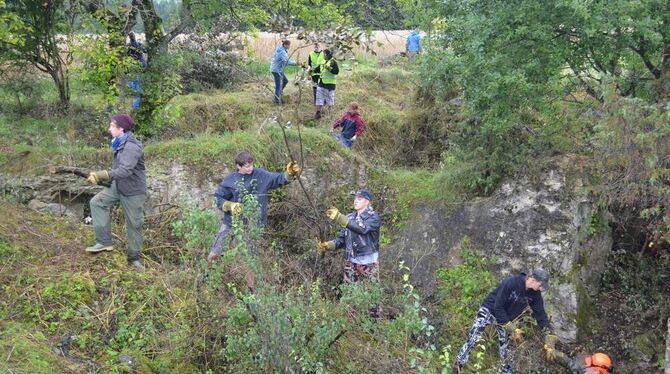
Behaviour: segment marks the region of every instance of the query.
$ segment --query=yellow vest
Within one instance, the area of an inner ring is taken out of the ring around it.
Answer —
[[[324,84],[336,84],[336,75],[330,72],[326,67],[326,66],[330,66],[331,61],[335,61],[333,57],[332,59],[322,64],[321,65],[321,82]]]
[[[311,51],[309,55],[310,60],[311,64],[310,68],[315,68],[319,66],[325,62],[325,59],[323,51],[318,52],[314,51]],[[320,76],[319,72],[312,71],[311,73],[311,77]]]

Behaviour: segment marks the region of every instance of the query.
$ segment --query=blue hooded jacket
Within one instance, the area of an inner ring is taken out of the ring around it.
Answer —
[[[286,65],[296,65],[295,61],[289,59],[288,53],[281,43],[276,49],[275,53],[271,61],[270,68],[271,73],[276,73],[283,74]]]
[[[420,35],[417,31],[412,31],[408,37],[407,36],[406,45],[406,51],[409,52],[414,52],[416,53],[421,52]]]

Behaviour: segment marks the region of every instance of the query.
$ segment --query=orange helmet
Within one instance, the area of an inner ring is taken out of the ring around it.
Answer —
[[[593,355],[585,357],[585,361],[586,365],[590,368],[596,369],[600,373],[605,374],[609,374],[612,369],[612,360],[607,354],[603,353],[594,353]]]

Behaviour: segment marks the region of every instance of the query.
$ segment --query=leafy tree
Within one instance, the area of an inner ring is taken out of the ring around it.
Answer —
[[[435,38],[442,49],[428,59],[424,71],[424,91],[444,95],[457,91],[462,92],[467,112],[473,120],[460,125],[452,136],[452,153],[458,155],[458,159],[474,166],[472,187],[487,192],[496,186],[501,177],[510,173],[521,163],[526,162],[541,143],[547,120],[554,118],[564,102],[585,100],[579,93],[584,92],[599,102],[603,101],[603,86],[613,85],[619,95],[639,97],[654,102],[667,102],[670,37],[670,3],[655,0],[599,2],[558,1],[547,3],[530,1],[488,2],[463,0],[436,4],[436,10],[446,19],[446,30]]]
[[[70,95],[68,67],[71,61],[71,54],[68,49],[64,49],[63,45],[70,40],[66,37],[71,32],[74,19],[69,17],[70,11],[70,4],[63,0],[46,1],[32,0],[11,0],[7,3],[0,2],[0,22],[4,26],[0,32],[0,59],[9,62],[27,62],[39,70],[50,75],[58,90],[61,105],[64,109],[69,105]]]

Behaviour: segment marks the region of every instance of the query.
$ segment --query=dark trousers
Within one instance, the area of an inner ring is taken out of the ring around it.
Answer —
[[[313,77],[312,75],[313,87],[313,100],[316,105],[316,93],[318,84],[320,77],[320,75],[314,75]]]
[[[112,206],[118,202],[120,203],[124,213],[128,238],[128,246],[127,255],[128,261],[132,261],[139,260],[143,239],[142,225],[144,221],[143,208],[146,198],[146,194],[127,196],[120,194],[117,189],[116,183],[112,183],[109,188],[105,188],[93,197],[90,202],[91,215],[97,243],[108,245],[112,245],[111,218],[110,214]]]
[[[274,96],[274,103],[277,104],[281,104],[281,97],[283,89],[285,88],[288,83],[288,79],[284,73],[280,73],[272,72],[272,74],[274,78],[275,87]]]

